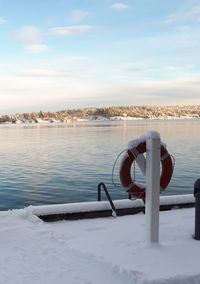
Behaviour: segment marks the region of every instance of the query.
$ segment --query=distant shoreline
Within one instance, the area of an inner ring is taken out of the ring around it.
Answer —
[[[0,115],[0,123],[10,123],[14,124],[19,123],[43,123],[66,122],[74,122],[97,121],[117,121],[122,120],[126,121],[131,120],[137,120],[148,119],[146,120],[161,119],[171,120],[178,119],[200,119],[200,105],[188,106],[121,106],[117,107],[95,108],[72,109],[53,112],[47,112],[39,111],[41,112],[19,113],[11,115]]]
[[[52,121],[51,120],[39,121],[38,122],[33,120],[34,121],[23,121],[19,120],[12,122],[8,121],[4,122],[0,122],[0,125],[16,125],[14,124],[23,125],[31,125],[35,124],[35,125],[39,124],[42,125],[61,124],[79,123],[94,122],[98,123],[103,122],[116,122],[125,121],[123,122],[130,121],[145,121],[143,120],[149,121],[158,120],[163,121],[161,120],[165,121],[186,120],[200,120],[200,116],[199,118],[195,117],[174,117],[166,118],[168,117],[150,118],[140,118],[132,117],[128,118],[118,117],[107,119],[109,118],[102,117],[102,119],[100,118],[92,120],[93,119],[81,119],[65,121],[56,120]]]

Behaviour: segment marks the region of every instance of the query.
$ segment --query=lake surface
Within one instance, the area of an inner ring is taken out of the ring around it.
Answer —
[[[80,123],[40,124],[0,125],[0,210],[11,208],[22,208],[29,205],[34,205],[63,203],[85,201],[93,201],[97,199],[97,186],[99,182],[105,182],[114,200],[128,197],[123,188],[112,184],[112,168],[118,154],[124,149],[126,149],[128,141],[141,135],[145,132],[150,130],[154,130],[159,132],[163,141],[167,144],[168,150],[175,158],[176,162],[173,177],[168,187],[164,193],[165,195],[178,194],[193,193],[193,185],[195,180],[200,177],[200,120],[137,120],[133,121],[97,122]],[[117,185],[120,183],[118,173],[120,157],[114,172],[114,179]],[[143,178],[137,168],[136,173],[136,180],[141,182]]]

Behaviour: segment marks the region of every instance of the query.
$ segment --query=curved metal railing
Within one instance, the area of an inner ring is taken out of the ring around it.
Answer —
[[[101,190],[103,189],[109,202],[112,209],[113,214],[111,215],[116,216],[117,216],[117,214],[116,209],[112,200],[109,193],[107,188],[105,184],[102,182],[100,183],[99,183],[97,188],[98,198],[97,197],[98,201],[101,201]]]

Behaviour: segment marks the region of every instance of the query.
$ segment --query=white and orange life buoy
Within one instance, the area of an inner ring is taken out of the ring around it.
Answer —
[[[145,200],[145,185],[142,185],[138,184],[132,179],[131,174],[131,169],[132,163],[136,160],[138,155],[146,152],[146,141],[139,143],[136,147],[127,150],[123,158],[121,163],[119,172],[121,184],[130,195]],[[171,157],[163,144],[161,144],[160,152],[161,162],[160,188],[162,192],[168,185],[171,179],[173,172],[173,165]]]

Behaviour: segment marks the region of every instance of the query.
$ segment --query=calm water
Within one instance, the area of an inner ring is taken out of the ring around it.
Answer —
[[[21,208],[30,205],[48,204],[96,200],[96,192],[97,184],[102,181],[107,184],[113,198],[126,198],[127,196],[122,187],[117,187],[112,185],[112,168],[118,153],[125,149],[128,141],[141,135],[146,131],[153,130],[160,132],[163,141],[167,143],[169,152],[175,157],[176,163],[173,178],[169,186],[164,194],[178,194],[193,193],[193,184],[196,179],[200,177],[200,120],[182,120],[164,121],[158,120],[146,121],[115,122],[82,123],[70,124],[52,124],[44,125],[40,124],[28,125],[0,125],[0,209],[17,208]],[[119,162],[117,163],[114,178],[115,182],[119,184],[118,169]],[[138,170],[136,173],[136,178],[139,182],[142,178]]]

